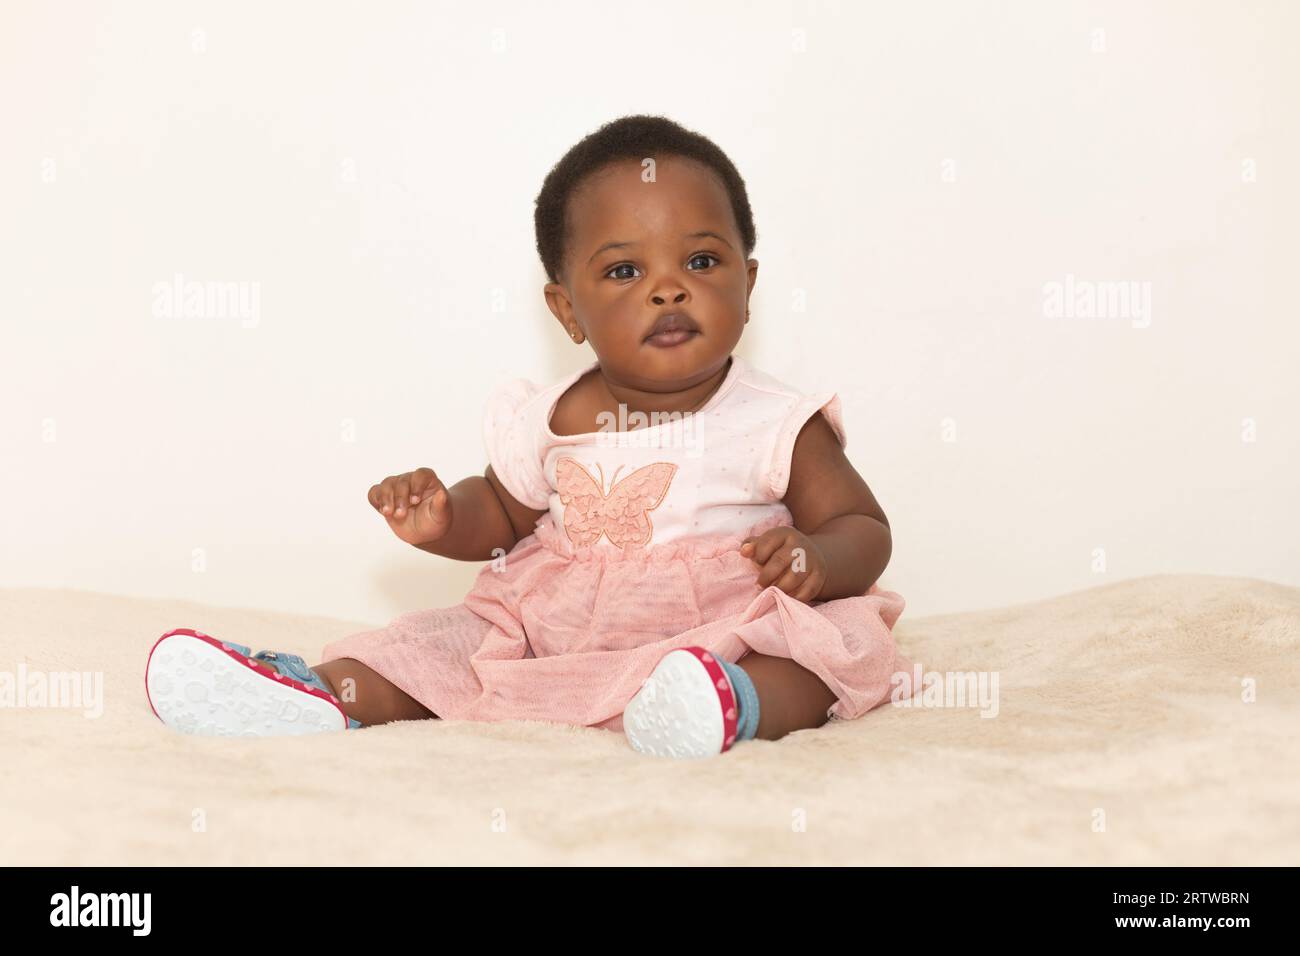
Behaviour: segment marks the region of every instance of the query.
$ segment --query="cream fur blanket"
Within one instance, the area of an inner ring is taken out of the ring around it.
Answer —
[[[142,684],[146,653],[163,630],[187,625],[245,645],[302,653],[312,664],[327,641],[376,625],[67,590],[0,589],[0,684],[7,676],[11,700],[0,711],[5,766],[0,778],[0,864],[905,864],[1290,864],[1300,857],[1300,590],[1257,580],[1177,574],[1133,579],[1016,607],[901,621],[896,632],[902,652],[931,672],[997,672],[998,708],[881,706],[864,717],[768,741],[749,741],[717,759],[679,761],[642,757],[613,732],[540,723],[409,722],[305,738],[228,739],[187,737],[162,726],[149,709]],[[18,677],[55,672],[102,673],[101,716],[68,707],[11,706]]]

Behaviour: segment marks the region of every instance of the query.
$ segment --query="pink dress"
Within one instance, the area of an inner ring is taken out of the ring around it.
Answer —
[[[912,667],[897,651],[891,630],[905,606],[902,596],[874,585],[864,595],[808,604],[757,582],[759,566],[738,550],[744,538],[792,521],[783,502],[795,440],[803,424],[820,409],[845,445],[840,399],[834,392],[805,396],[734,356],[723,382],[699,411],[655,421],[601,422],[603,431],[563,437],[548,426],[559,397],[597,362],[546,388],[520,378],[498,387],[487,402],[483,433],[488,459],[503,485],[523,504],[547,512],[509,552],[485,564],[462,604],[401,614],[384,627],[353,634],[326,645],[321,660],[356,658],[443,718],[484,721],[526,719],[622,731],[622,710],[665,653],[696,644],[733,663],[751,651],[793,659],[823,680],[839,699],[827,711],[831,719],[855,719],[890,698],[892,674]]]

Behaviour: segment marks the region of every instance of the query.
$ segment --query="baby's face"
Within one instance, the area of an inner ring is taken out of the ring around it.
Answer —
[[[562,282],[546,285],[547,303],[566,330],[580,330],[596,352],[605,375],[627,385],[659,392],[687,388],[716,371],[732,352],[744,329],[748,299],[756,278],[758,261],[743,258],[743,246],[724,186],[706,165],[671,155],[656,161],[654,182],[644,182],[642,162],[632,159],[612,164],[585,181],[569,200],[569,237]],[[686,313],[699,331],[680,344],[664,348],[646,341],[659,316],[672,312]]]

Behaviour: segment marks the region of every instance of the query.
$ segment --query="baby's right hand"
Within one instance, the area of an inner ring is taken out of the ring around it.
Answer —
[[[452,513],[449,493],[432,469],[423,467],[402,475],[390,476],[370,488],[367,498],[371,505],[384,516],[394,534],[405,542],[417,546],[435,541],[444,536],[451,525]]]

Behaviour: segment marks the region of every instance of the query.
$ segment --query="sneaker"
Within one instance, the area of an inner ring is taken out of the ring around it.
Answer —
[[[153,645],[146,667],[146,692],[152,711],[165,724],[181,733],[210,736],[252,736],[297,735],[361,727],[359,722],[349,717],[323,680],[299,656],[263,650],[252,656],[280,672],[272,676],[249,662],[250,648],[218,640],[197,630],[182,628],[167,632]]]
[[[635,750],[649,755],[694,758],[716,755],[731,748],[737,733],[737,706],[730,681],[716,658],[704,648],[692,646],[673,650],[664,655],[622,713],[625,736]]]

